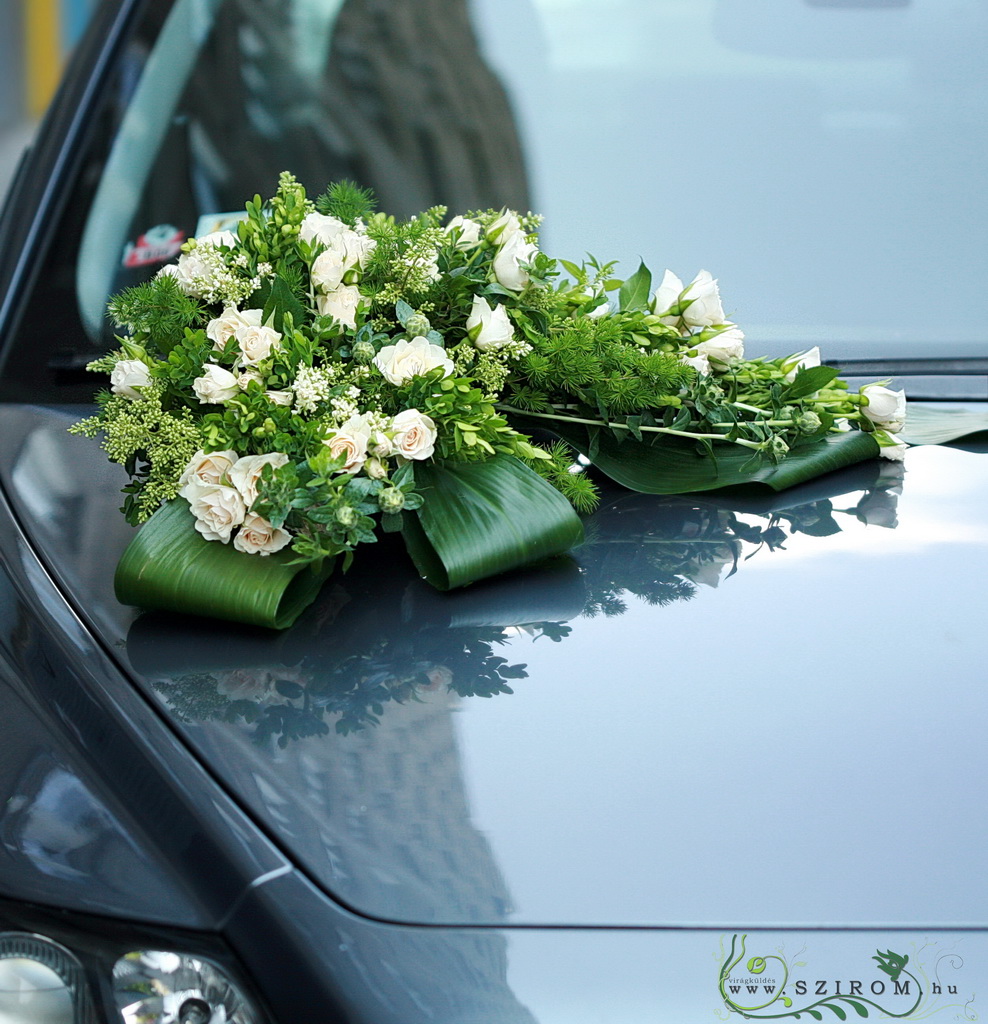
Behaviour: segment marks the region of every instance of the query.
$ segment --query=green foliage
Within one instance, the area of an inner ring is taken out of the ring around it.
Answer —
[[[359,219],[366,219],[372,215],[377,205],[373,190],[369,188],[361,188],[351,181],[344,180],[329,185],[325,192],[316,199],[316,209],[322,214],[332,216],[352,226]]]
[[[143,337],[158,355],[167,356],[185,330],[203,325],[209,318],[208,310],[200,301],[182,292],[173,276],[162,275],[142,284],[127,289],[112,298],[108,304],[107,315],[117,326],[126,328],[136,337]]]

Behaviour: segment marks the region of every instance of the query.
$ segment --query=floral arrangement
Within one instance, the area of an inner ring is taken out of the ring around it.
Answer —
[[[814,350],[775,360],[745,358],[742,331],[725,315],[716,281],[703,270],[687,285],[668,270],[656,290],[644,264],[626,281],[614,276],[614,264],[553,260],[537,248],[538,217],[489,209],[451,218],[439,206],[403,222],[375,210],[372,195],[347,182],[332,185],[314,204],[291,174],[284,173],[270,203],[254,197],[236,228],[190,240],[176,263],[110,300],[109,315],[122,330],[119,349],[90,365],[111,378],[96,414],[71,428],[89,437],[101,432],[106,453],[130,473],[123,510],[132,524],[148,522],[122,560],[116,583],[121,600],[252,621],[254,596],[269,588],[259,622],[284,626],[316,592],[314,584],[286,610],[280,603],[306,565],[322,574],[339,555],[347,566],[359,545],[399,529],[420,572],[440,587],[453,587],[566,550],[583,537],[579,516],[595,507],[597,491],[586,464],[639,491],[676,494],[753,481],[779,489],[876,454],[901,459],[904,396],[876,383],[853,394]],[[266,560],[280,570],[262,573],[245,565]]]

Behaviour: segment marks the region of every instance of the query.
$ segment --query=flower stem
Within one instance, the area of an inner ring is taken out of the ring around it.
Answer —
[[[528,417],[562,421],[597,426],[610,427],[616,429],[631,430],[630,426],[625,423],[550,414],[538,413],[516,408],[499,402],[496,407],[501,411],[518,414]],[[637,428],[642,432],[665,434],[693,439],[708,439],[724,441],[758,450],[764,448],[762,443],[739,438],[730,441],[724,434],[708,433],[699,433],[677,430],[672,428],[641,426]],[[736,424],[724,424],[724,426],[732,427]]]

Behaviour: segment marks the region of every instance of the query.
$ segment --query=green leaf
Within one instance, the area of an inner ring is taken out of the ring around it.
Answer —
[[[642,261],[640,263],[638,270],[622,284],[619,293],[619,307],[621,311],[628,311],[645,307],[650,297],[651,283],[651,273]]]
[[[120,602],[145,608],[200,615],[277,629],[286,629],[315,598],[332,566],[318,573],[306,566],[288,565],[295,553],[289,550],[266,556],[246,554],[218,541],[206,541],[194,528],[194,519],[185,500],[178,498],[159,509],[143,526],[123,554],[115,574],[115,591]]]
[[[835,1004],[829,1003],[824,1003],[840,1020],[847,1020],[847,1014],[843,1009]]]
[[[859,1016],[866,1018],[869,1016],[868,1010],[866,1006],[848,998],[844,1001],[852,1007]]]
[[[586,276],[579,266],[572,262],[564,259],[559,259],[560,263],[574,279],[578,282],[581,278]]]
[[[759,484],[778,491],[878,455],[880,445],[866,432],[854,431],[830,435],[820,441],[796,448],[776,465],[767,456],[753,463],[751,448],[723,442],[710,442],[716,458],[699,455],[695,441],[662,435],[655,443],[638,442],[626,435],[620,442],[609,432],[556,420],[551,429],[592,461],[599,470],[621,485],[641,493],[670,494],[690,493],[746,484]],[[513,424],[529,431],[536,429],[535,422],[512,416]],[[545,428],[546,421],[540,420],[537,425]]]
[[[835,368],[827,366],[816,366],[801,369],[797,374],[792,383],[782,391],[782,400],[787,402],[796,400],[810,395],[831,383],[838,375],[839,371]]]
[[[909,403],[907,407],[906,423],[899,435],[902,440],[910,444],[945,444],[974,434],[988,431],[988,412],[982,408],[955,408]]]
[[[407,321],[414,313],[414,309],[404,299],[399,299],[396,303],[395,309],[397,321],[404,327]]]
[[[258,294],[263,302],[263,322],[267,323],[273,314],[273,328],[280,332],[284,330],[284,314],[291,313],[296,324],[303,323],[307,315],[305,308],[285,281],[280,277],[276,277],[263,284]],[[253,301],[259,301],[256,295]]]
[[[406,515],[404,533],[407,549],[420,573],[437,589],[448,590],[561,553],[583,541],[583,526],[566,499],[549,483],[516,458],[502,455],[483,462],[418,465],[416,469],[416,486],[426,499],[419,511]]]

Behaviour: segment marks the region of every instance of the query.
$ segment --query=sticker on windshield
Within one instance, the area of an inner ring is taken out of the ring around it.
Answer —
[[[852,1020],[872,1017],[911,1020],[941,1017],[945,1020],[975,1020],[973,993],[958,942],[945,946],[937,941],[910,942],[901,933],[882,936],[883,947],[875,948],[874,936],[843,936],[838,949],[833,939],[773,942],[770,937],[760,933],[754,935],[736,934],[722,942],[719,988],[725,1009],[748,1020]],[[811,944],[821,947],[812,951]]]
[[[165,262],[178,254],[186,237],[185,232],[169,224],[161,224],[147,230],[134,241],[126,244],[123,254],[122,265],[127,268],[135,268]]]
[[[239,223],[247,218],[246,210],[237,212],[203,214],[198,220],[195,232],[197,238],[216,232],[228,230],[235,232]]]

